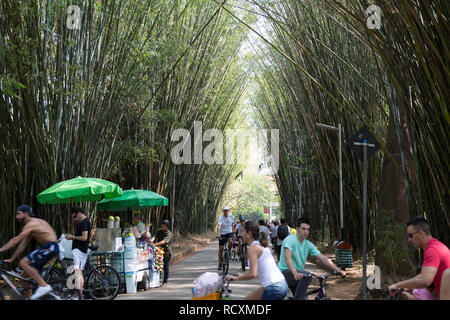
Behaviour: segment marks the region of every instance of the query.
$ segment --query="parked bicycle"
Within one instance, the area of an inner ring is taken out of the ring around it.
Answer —
[[[39,285],[32,279],[23,277],[21,272],[9,270],[9,264],[4,262],[5,261],[0,260],[0,276],[11,289],[18,298],[24,300],[29,300],[22,293],[26,290],[31,290],[32,295]],[[58,290],[61,280],[53,279],[47,282],[53,289],[53,291],[42,297],[38,300],[66,300],[68,297]],[[20,288],[14,284],[14,280],[21,280],[25,285],[24,287]],[[5,295],[0,291],[0,300],[5,300]]]
[[[116,298],[119,292],[121,283],[119,273],[113,268],[106,265],[96,265],[89,262],[91,254],[98,249],[98,246],[89,246],[88,257],[83,271],[84,283],[84,294],[95,300],[112,300]],[[62,292],[71,292],[72,295],[75,295],[75,289],[68,273],[70,273],[74,270],[68,266],[64,260],[57,260],[56,258],[49,268],[43,270],[41,274],[45,281],[50,281],[54,280],[58,285],[58,290]]]

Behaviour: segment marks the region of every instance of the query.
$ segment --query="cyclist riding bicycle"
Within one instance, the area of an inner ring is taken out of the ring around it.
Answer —
[[[217,229],[219,240],[219,248],[218,257],[219,263],[218,270],[222,270],[222,255],[225,243],[228,241],[228,248],[232,249],[233,227],[232,229],[233,223],[233,216],[229,212],[230,208],[226,205],[223,209],[223,214],[219,217],[217,225]]]
[[[427,294],[426,288],[433,284],[435,288],[435,292],[438,298],[440,298],[441,279],[446,269],[450,268],[450,250],[445,244],[432,237],[430,224],[424,217],[420,216],[414,218],[407,222],[408,242],[417,249],[424,249],[424,257],[421,272],[411,279],[405,280],[391,285],[388,289],[390,294],[394,295],[401,289],[417,289],[416,293],[420,294],[422,290],[422,294]],[[409,296],[406,292],[404,295]]]
[[[244,227],[246,221],[245,217],[241,215],[239,218],[239,222],[241,222],[235,227],[237,239],[238,241],[238,255],[240,254],[243,242],[242,235],[242,231]]]
[[[32,238],[36,240],[40,247],[21,259],[18,266],[24,271],[23,278],[31,277],[40,286],[31,297],[32,301],[52,292],[51,286],[47,284],[41,276],[39,271],[46,263],[54,258],[62,253],[63,249],[57,242],[57,237],[55,232],[51,226],[44,220],[37,218],[33,212],[31,207],[27,205],[22,205],[17,208],[16,215],[16,220],[24,225],[22,232],[17,236],[13,238],[0,248],[0,252],[6,251],[19,245],[15,252],[10,259],[3,260],[4,262],[11,263],[23,252]],[[24,293],[28,298],[30,293]]]
[[[285,238],[282,244],[280,259],[278,266],[282,272],[294,296],[294,300],[307,300],[306,291],[311,282],[310,272],[303,270],[308,256],[316,257],[324,266],[339,273],[342,277],[346,277],[346,272],[340,269],[335,265],[326,256],[321,254],[314,244],[307,239],[310,229],[310,224],[309,220],[305,218],[301,218],[297,222],[296,226],[297,232]]]

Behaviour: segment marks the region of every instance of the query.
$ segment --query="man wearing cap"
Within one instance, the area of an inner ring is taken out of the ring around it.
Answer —
[[[23,229],[19,235],[13,238],[0,248],[0,252],[6,251],[19,245],[15,252],[10,259],[4,260],[4,262],[11,263],[23,252],[33,237],[41,247],[21,259],[18,266],[24,271],[23,278],[31,277],[39,286],[35,292],[31,297],[32,300],[37,299],[51,292],[52,288],[44,280],[38,271],[49,261],[59,255],[60,251],[60,247],[58,243],[56,234],[52,227],[45,221],[37,218],[33,212],[31,207],[27,205],[20,205],[16,211],[16,220],[24,225]],[[27,296],[26,292],[23,293]]]
[[[164,276],[162,286],[166,286],[168,281],[169,273],[169,268],[170,260],[172,252],[172,234],[169,228],[170,223],[167,219],[162,222],[161,228],[157,231],[155,235],[151,241],[155,246],[161,246],[164,251],[163,261],[164,267]]]
[[[223,214],[219,217],[217,225],[217,229],[219,241],[219,248],[218,257],[219,263],[218,270],[222,270],[222,254],[226,241],[228,241],[228,246],[231,250],[232,246],[233,228],[232,229],[234,218],[229,212],[230,208],[226,205],[223,209]]]

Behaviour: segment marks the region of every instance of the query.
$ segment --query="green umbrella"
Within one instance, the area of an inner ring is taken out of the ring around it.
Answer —
[[[106,180],[95,178],[88,178],[78,177],[73,179],[67,180],[57,183],[40,193],[37,197],[38,201],[42,204],[58,204],[89,201],[96,201],[100,200],[104,197],[108,199],[110,198],[119,197],[122,195],[122,189],[116,184]]]
[[[160,206],[168,206],[168,199],[158,194],[151,191],[145,190],[124,190],[122,196],[117,198],[111,199],[105,199],[101,201],[97,204],[97,209],[100,211],[126,211],[128,208],[133,209],[140,209],[149,207]]]

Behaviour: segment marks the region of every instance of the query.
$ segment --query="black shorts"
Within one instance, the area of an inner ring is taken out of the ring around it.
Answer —
[[[219,241],[219,246],[224,246],[227,241],[231,238],[233,238],[234,234],[235,233],[227,233],[229,234],[224,234],[220,236]]]

